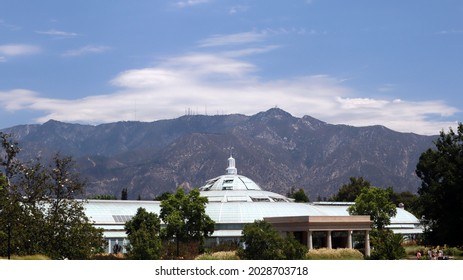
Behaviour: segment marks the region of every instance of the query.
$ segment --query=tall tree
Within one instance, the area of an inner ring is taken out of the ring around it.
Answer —
[[[368,188],[371,187],[371,183],[363,178],[364,177],[350,177],[349,180],[350,181],[348,184],[344,184],[339,190],[337,194],[333,196],[330,200],[332,201],[347,202],[354,202],[355,200],[360,194],[364,188]]]
[[[18,191],[13,181],[17,175],[21,165],[17,160],[16,157],[20,150],[18,143],[12,140],[11,136],[0,131],[1,146],[3,150],[1,161],[2,171],[1,171],[5,181],[3,184],[2,193],[0,199],[0,226],[5,233],[6,245],[5,249],[8,259],[10,259],[13,249],[18,247],[21,242],[16,241],[19,239],[16,232],[21,226],[21,207],[20,200],[22,196]]]
[[[402,206],[408,211],[415,215],[418,215],[418,195],[415,194],[408,191],[398,193],[394,191],[392,187],[390,187],[390,194],[391,192],[390,198],[391,202],[392,202],[398,207]]]
[[[46,167],[38,160],[32,160],[26,164],[19,161],[16,156],[20,151],[18,144],[7,134],[0,133],[2,151],[1,156],[1,172],[5,181],[0,196],[0,231],[4,233],[0,238],[0,254],[7,255],[45,254],[53,258],[71,258],[86,259],[98,248],[104,246],[102,231],[94,228],[83,210],[83,200],[76,199],[83,191],[84,185],[73,167],[73,160],[69,157],[54,156],[51,166]]]
[[[463,201],[463,123],[459,123],[456,133],[452,128],[448,133],[441,131],[440,136],[435,142],[435,148],[427,150],[421,155],[415,172],[422,181],[421,186],[418,190],[419,197],[418,201],[423,219],[428,229],[427,234],[430,242],[437,244],[446,244],[454,246],[463,244],[461,237],[463,234]]]
[[[89,219],[85,214],[84,209],[84,201],[78,198],[83,197],[85,183],[81,179],[75,168],[75,163],[71,157],[62,157],[58,154],[54,156],[51,164],[48,169],[48,174],[49,178],[47,195],[49,203],[47,211],[47,236],[49,241],[47,244],[47,255],[56,258],[83,259],[87,258],[92,250],[96,247],[102,247],[102,231],[93,227]]]
[[[392,189],[383,189],[375,187],[369,187],[367,188],[363,188],[359,196],[355,200],[355,204],[349,207],[348,210],[349,214],[354,215],[369,215],[371,220],[373,221],[373,229],[371,232],[371,243],[374,249],[371,254],[372,259],[399,259],[403,257],[405,253],[404,248],[401,246],[402,236],[397,236],[390,230],[385,227],[390,224],[391,218],[397,214],[396,205],[390,201]]]
[[[289,197],[294,199],[295,202],[301,203],[305,203],[310,201],[308,196],[306,194],[304,190],[305,189],[300,188],[298,191],[290,193],[290,195]]]
[[[161,228],[160,224],[161,222],[157,214],[148,212],[143,208],[138,208],[136,215],[129,221],[125,225],[125,229],[129,240],[128,253],[129,258],[133,259],[148,260],[159,259],[161,255],[161,243],[160,232]]]
[[[127,188],[123,188],[121,192],[121,200],[127,200],[128,198],[128,192]]]
[[[180,254],[179,249],[179,244],[194,241],[199,242],[200,249],[201,251],[205,239],[213,233],[215,222],[205,213],[205,207],[208,201],[206,197],[201,197],[198,189],[193,189],[189,194],[185,194],[184,188],[178,188],[176,193],[169,195],[166,199],[161,202],[161,207],[160,216],[166,226],[163,230],[164,238],[168,240],[175,239],[177,247],[177,258]]]
[[[373,222],[373,226],[378,229],[381,230],[385,229],[386,226],[390,224],[391,217],[396,216],[396,207],[390,200],[390,191],[375,187],[369,187],[362,190],[360,194],[355,200],[355,204],[351,205],[348,209],[349,214],[354,215],[369,215]]]

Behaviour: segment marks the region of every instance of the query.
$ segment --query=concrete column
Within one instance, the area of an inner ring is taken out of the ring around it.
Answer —
[[[365,256],[369,257],[370,255],[370,245],[369,230],[366,230],[365,233]]]
[[[313,248],[313,244],[312,231],[307,231],[307,246],[309,250],[312,250]]]
[[[112,253],[112,246],[111,239],[108,239],[108,242],[107,253],[110,254]]]
[[[352,230],[348,230],[347,233],[347,248],[352,249],[352,236],[353,232]]]
[[[331,233],[332,233],[331,231],[327,231],[326,235],[327,239],[327,245],[326,245],[328,249],[332,249],[332,240]]]

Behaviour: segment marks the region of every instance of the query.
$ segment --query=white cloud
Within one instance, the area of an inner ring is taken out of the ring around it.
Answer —
[[[3,92],[0,91],[0,103],[5,110],[11,112],[26,109],[39,98],[38,94],[34,92],[29,90],[19,89]]]
[[[463,34],[463,30],[459,29],[461,30],[456,29],[453,29],[449,30],[442,30],[436,33],[439,35],[446,35],[459,34]]]
[[[199,47],[212,47],[223,46],[238,45],[262,41],[266,36],[264,33],[252,32],[245,32],[241,33],[227,35],[215,35],[208,38],[199,42]]]
[[[63,52],[63,56],[70,57],[79,56],[88,54],[101,53],[108,51],[111,48],[107,46],[98,46],[92,45],[88,45],[77,49],[69,50],[64,53]]]
[[[36,33],[51,36],[57,38],[69,38],[78,36],[78,34],[73,32],[69,32],[52,29],[45,31],[36,31]]]
[[[176,2],[176,6],[180,8],[183,8],[193,6],[210,2],[210,0],[187,0],[185,1],[180,1]]]
[[[259,54],[266,53],[276,49],[280,48],[279,46],[275,45],[270,45],[268,46],[252,48],[247,48],[236,50],[227,51],[223,52],[223,55],[227,57],[234,57],[234,58]]]
[[[234,6],[229,9],[229,13],[230,15],[234,15],[238,13],[242,13],[247,11],[248,10],[248,6],[238,5],[240,6]]]
[[[0,45],[0,55],[5,56],[3,57],[14,56],[18,56],[35,54],[40,52],[41,51],[39,47],[34,45],[20,44],[7,44],[5,45]]]

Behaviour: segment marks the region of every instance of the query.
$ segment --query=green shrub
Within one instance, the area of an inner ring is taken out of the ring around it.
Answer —
[[[463,257],[463,250],[456,247],[445,247],[444,250],[444,255],[455,257]]]
[[[396,260],[401,259],[406,257],[406,252],[402,244],[403,240],[403,236],[399,234],[395,234],[390,230],[371,230],[371,243],[374,248],[371,253],[371,259],[380,260]]]
[[[427,248],[423,246],[404,246],[405,251],[407,256],[410,257],[416,257],[417,250],[418,251],[420,251],[422,255],[426,257],[427,252]]]
[[[304,259],[307,250],[306,246],[303,245],[294,238],[293,234],[288,234],[287,236],[283,237],[274,229],[272,225],[265,221],[261,220],[253,223],[245,225],[243,229],[243,235],[241,238],[241,242],[246,245],[237,249],[237,254],[241,259],[254,260],[289,260]]]

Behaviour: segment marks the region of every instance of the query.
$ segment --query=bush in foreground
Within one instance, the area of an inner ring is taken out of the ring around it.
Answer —
[[[289,235],[283,238],[268,222],[261,220],[253,223],[245,225],[243,229],[243,235],[241,238],[241,242],[245,245],[238,249],[237,254],[241,259],[254,260],[282,260],[284,259],[289,260],[304,259],[307,249],[305,246],[296,241],[293,235]]]

